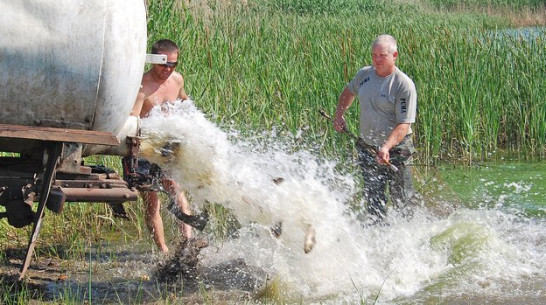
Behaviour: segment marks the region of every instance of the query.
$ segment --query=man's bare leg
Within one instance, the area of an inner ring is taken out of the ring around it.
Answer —
[[[184,214],[191,215],[191,211],[189,207],[189,203],[186,197],[184,192],[182,191],[180,187],[174,180],[170,179],[164,179],[163,184],[166,190],[173,196],[175,196],[176,203],[180,211],[182,211]],[[187,239],[192,239],[193,235],[192,227],[183,222],[178,221],[179,227],[183,234]]]
[[[160,250],[162,252],[167,253],[169,250],[165,242],[164,234],[163,223],[160,212],[160,202],[159,197],[157,192],[143,192],[142,195],[144,202],[146,205],[146,212],[145,219],[148,229],[152,233],[154,241]]]
[[[191,215],[191,212],[189,208],[189,204],[186,197],[184,192],[180,191],[176,196],[177,205],[182,212],[188,215]],[[183,234],[187,239],[192,239],[193,235],[192,227],[188,224],[179,222],[179,224]]]

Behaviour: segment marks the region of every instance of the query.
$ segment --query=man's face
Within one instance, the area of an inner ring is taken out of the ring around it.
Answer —
[[[398,54],[397,52],[391,52],[388,45],[377,45],[372,48],[372,56],[373,64],[375,68],[377,75],[382,76],[386,76],[390,74],[394,71],[395,63],[396,58]]]
[[[178,56],[177,52],[168,53],[168,52],[159,51],[158,54],[162,54],[167,55],[167,64],[155,64],[153,65],[153,69],[154,73],[158,79],[165,80],[167,80],[175,69],[178,63],[177,61]]]

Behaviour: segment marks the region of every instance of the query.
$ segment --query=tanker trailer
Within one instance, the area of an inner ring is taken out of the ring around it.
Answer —
[[[146,58],[146,18],[145,5],[142,0],[28,0],[22,1],[0,0],[0,204],[6,209],[0,215],[8,220],[9,224],[18,228],[33,224],[33,228],[20,276],[22,280],[29,265],[41,226],[45,208],[60,214],[65,202],[98,202],[119,203],[137,199],[138,192],[129,186],[114,171],[98,166],[84,164],[84,157],[94,154],[126,155],[138,147],[138,118],[129,116],[139,88]],[[34,201],[38,203],[36,211],[32,209]]]

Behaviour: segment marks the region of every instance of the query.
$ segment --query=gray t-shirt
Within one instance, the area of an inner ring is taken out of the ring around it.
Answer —
[[[397,68],[393,73],[386,77],[381,77],[376,74],[373,66],[367,66],[360,69],[348,85],[348,89],[359,98],[360,106],[360,130],[361,136],[367,144],[381,146],[386,140],[396,125],[402,123],[415,123],[417,104],[417,94],[415,86],[412,80],[405,74]],[[411,126],[408,134],[412,133]]]

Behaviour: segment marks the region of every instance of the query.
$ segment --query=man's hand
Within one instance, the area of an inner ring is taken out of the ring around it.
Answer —
[[[347,86],[346,86],[343,91],[339,98],[338,103],[334,117],[334,129],[338,132],[348,132],[345,120],[343,116],[345,112],[350,106],[355,98],[355,95],[351,92]]]
[[[378,163],[384,165],[389,166],[390,169],[395,172],[398,172],[398,168],[390,162],[390,155],[389,150],[391,149],[387,146],[383,145],[377,152],[377,156],[376,158]]]
[[[337,113],[334,118],[334,123],[333,121],[334,129],[338,132],[346,132],[347,130],[347,128],[345,120],[343,116],[342,115],[338,116]]]
[[[377,158],[376,158],[379,164],[386,165],[390,165],[390,156],[389,149],[384,146],[382,146],[377,152]]]

